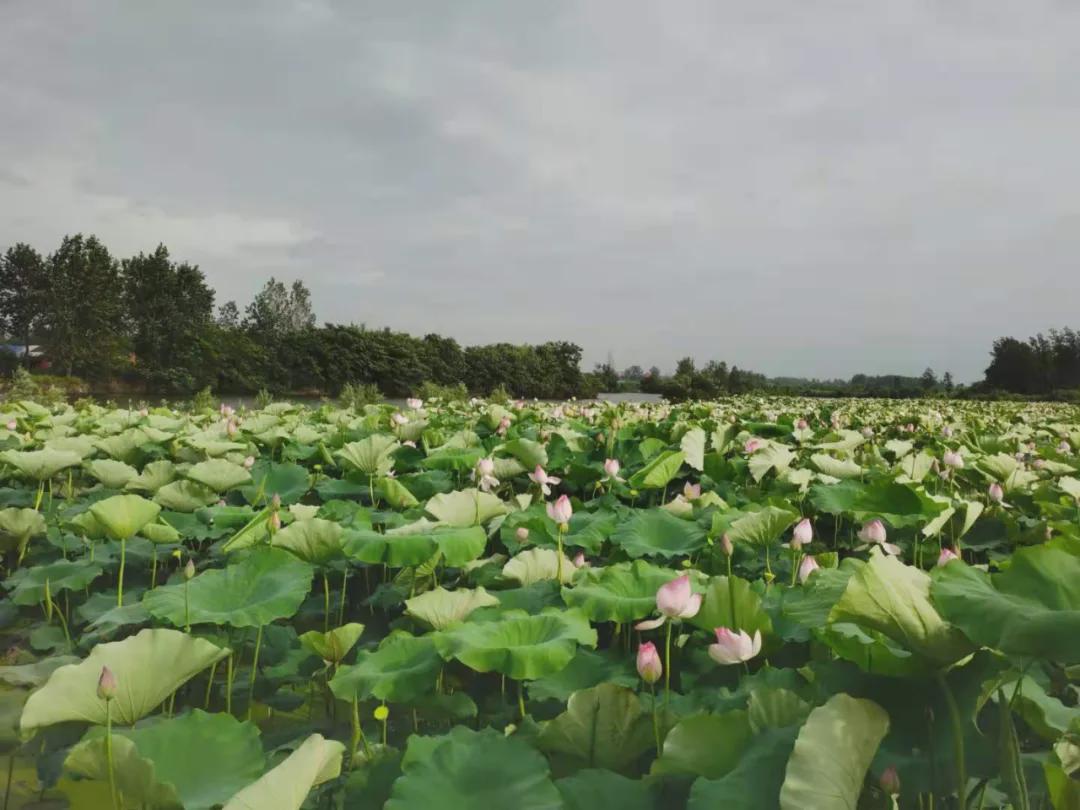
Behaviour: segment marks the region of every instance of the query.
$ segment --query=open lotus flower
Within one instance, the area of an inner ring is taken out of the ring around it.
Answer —
[[[621,466],[619,460],[610,458],[605,460],[604,465],[604,470],[606,475],[606,479],[610,481],[624,481],[619,475]]]
[[[561,495],[555,502],[547,504],[546,509],[548,515],[553,521],[561,526],[568,524],[572,516],[573,512],[572,506],[569,498],[565,495]]]
[[[751,659],[760,653],[762,642],[760,630],[755,631],[753,638],[743,630],[736,633],[725,627],[715,628],[716,643],[708,646],[708,654],[713,660],[722,665],[732,665],[742,663]]]
[[[659,588],[656,595],[657,610],[662,614],[659,618],[640,622],[635,625],[635,629],[642,630],[654,629],[662,625],[669,619],[682,619],[691,618],[699,612],[702,602],[702,595],[693,593],[688,573],[683,575],[667,583]]]
[[[944,452],[942,459],[943,463],[948,467],[954,469],[962,469],[964,466],[964,461],[962,456],[959,452],[951,451],[952,450]]]
[[[400,427],[408,423],[408,418],[403,414],[399,412],[395,412],[391,417],[392,425]]]
[[[494,461],[490,458],[481,458],[477,462],[473,472],[473,477],[481,490],[488,492],[499,485],[499,481],[494,475]]]
[[[114,674],[107,666],[103,666],[99,678],[97,686],[97,696],[101,699],[108,701],[114,698],[117,690],[117,680]]]
[[[1004,495],[1004,491],[1001,485],[997,482],[992,482],[989,487],[988,494],[989,499],[994,503],[1001,504],[1003,501]]]
[[[901,549],[896,545],[886,541],[887,536],[885,527],[881,520],[874,519],[862,527],[858,534],[859,539],[866,544],[859,550],[863,550],[872,545],[877,545],[881,547],[885,553],[892,555],[900,555]]]
[[[655,645],[651,642],[645,642],[639,645],[636,662],[637,670],[640,676],[646,683],[653,684],[659,680],[663,672],[663,666]]]
[[[527,476],[535,483],[539,485],[544,496],[550,495],[551,491],[551,485],[557,485],[562,482],[560,478],[548,475],[538,463],[535,468],[535,470]]]
[[[760,439],[754,438],[749,438],[744,445],[744,451],[747,455],[751,455],[763,447],[764,443]]]
[[[701,497],[701,488],[700,484],[692,484],[689,482],[685,482],[683,490],[683,496],[688,501],[694,501]]]
[[[418,398],[407,398],[406,403],[407,407],[412,410],[420,410],[423,406],[423,400]]]
[[[798,549],[812,541],[813,537],[813,531],[811,523],[808,518],[804,518],[795,527],[789,546],[794,549]]]
[[[800,583],[804,583],[811,573],[819,569],[820,566],[812,555],[805,555],[801,561],[798,570],[798,579]]]

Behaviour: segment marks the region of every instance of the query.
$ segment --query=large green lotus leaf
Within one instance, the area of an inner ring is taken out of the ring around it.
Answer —
[[[376,651],[360,651],[355,665],[340,667],[330,683],[330,687],[336,697],[343,700],[375,698],[386,701],[409,703],[434,690],[438,673],[443,664],[432,635],[413,637],[401,630],[386,637]]]
[[[1013,655],[1054,660],[1064,664],[1080,663],[1080,557],[1062,543],[1052,541],[1043,545],[1019,549],[1013,555],[1010,566],[1002,573],[990,575],[958,561],[951,562],[935,573],[931,592],[933,600],[945,618],[958,627],[974,642]]]
[[[850,459],[841,460],[825,454],[814,454],[810,459],[817,469],[824,474],[838,479],[859,478],[864,474],[864,468],[854,461]]]
[[[895,526],[915,525],[935,516],[943,507],[928,498],[920,498],[919,494],[909,486],[884,479],[868,483],[849,479],[836,484],[817,484],[810,488],[809,499],[819,511],[835,515],[851,515],[860,520],[871,517],[880,517]]]
[[[4,544],[13,548],[22,548],[32,537],[46,533],[46,523],[43,515],[36,510],[29,508],[8,507],[0,510],[0,539]]]
[[[918,453],[903,457],[897,463],[895,468],[900,470],[901,475],[895,480],[899,483],[917,483],[923,481],[932,469],[935,458],[923,450]]]
[[[10,597],[13,603],[19,605],[34,605],[44,602],[47,587],[54,600],[59,592],[65,590],[80,590],[86,587],[103,572],[102,566],[87,559],[75,560],[60,559],[48,564],[21,570],[4,581],[4,586],[11,589]]]
[[[685,458],[685,452],[672,450],[664,452],[653,459],[629,479],[629,485],[638,489],[662,489],[677,475]]]
[[[42,659],[33,663],[18,665],[0,666],[0,683],[16,686],[40,687],[57,668],[71,664],[78,663],[79,659],[73,656],[63,655]]]
[[[555,580],[559,578],[558,553],[556,549],[534,548],[518,553],[503,566],[502,573],[504,577],[520,582],[524,587],[543,580]],[[561,584],[572,583],[576,569],[571,560],[564,553],[562,559]]]
[[[344,557],[344,530],[337,522],[316,518],[306,520],[296,520],[272,536],[273,547],[285,549],[300,559],[315,565],[324,565],[333,560]]]
[[[880,632],[847,622],[837,622],[815,630],[816,638],[826,645],[840,658],[854,663],[865,672],[893,677],[926,677],[932,674],[936,665],[925,658],[914,654]]]
[[[556,786],[562,795],[565,805],[565,810],[594,810],[606,806],[615,807],[621,810],[655,810],[655,797],[650,787],[644,781],[631,779],[611,771],[596,769],[583,769],[575,774],[557,781]]]
[[[706,442],[706,433],[701,427],[693,427],[684,434],[680,441],[680,448],[684,455],[686,463],[692,468],[700,472],[704,469],[704,457]]]
[[[1059,488],[1080,504],[1080,480],[1067,476],[1062,476],[1057,483]]]
[[[344,541],[345,556],[354,561],[372,564],[385,564],[393,567],[416,566],[422,564],[432,557],[436,548],[431,536],[426,534],[393,536],[370,530],[354,530],[345,532]]]
[[[393,466],[394,461],[391,454],[400,446],[396,439],[391,436],[380,434],[374,434],[359,441],[346,444],[336,454],[351,467],[372,477],[385,476]]]
[[[793,748],[796,732],[794,726],[785,729],[768,730],[753,737],[738,764],[731,772],[716,780],[698,778],[692,785],[686,810],[716,810],[720,808],[737,808],[741,810],[776,810],[779,806],[779,794],[784,776],[784,768]],[[803,810],[810,810],[815,806],[809,805]]]
[[[498,515],[505,514],[506,506],[497,496],[474,489],[437,494],[428,501],[425,507],[426,511],[442,523],[450,526],[467,527],[481,524]]]
[[[638,696],[631,689],[606,683],[573,694],[570,698],[566,710],[543,726],[537,742],[541,749],[548,752],[557,752],[572,757],[585,767],[627,772],[642,754],[655,745],[651,714],[643,710]]]
[[[403,764],[403,774],[395,783],[385,810],[474,810],[478,808],[513,808],[517,810],[563,810],[563,801],[549,776],[548,765],[543,756],[526,743],[490,729],[477,732],[460,725],[443,737],[410,737]]]
[[[434,470],[465,472],[472,470],[476,464],[484,455],[483,447],[448,447],[444,446],[434,451],[423,459],[421,463],[424,468]]]
[[[359,623],[349,623],[326,632],[312,631],[305,632],[299,638],[302,647],[325,661],[336,663],[341,663],[359,639],[364,629],[364,625]]]
[[[445,564],[451,567],[460,567],[480,557],[486,548],[487,538],[482,528],[478,526],[461,528],[437,529],[431,536],[438,550],[442,553]]]
[[[569,664],[579,644],[594,648],[598,636],[580,611],[549,608],[534,616],[518,610],[508,611],[493,621],[463,623],[436,635],[435,644],[444,659],[455,658],[478,672],[498,671],[515,679],[533,680],[558,671]]]
[[[200,671],[230,654],[230,650],[175,630],[167,629],[146,629],[121,641],[98,644],[82,662],[57,669],[42,688],[31,695],[24,706],[20,726],[24,733],[60,722],[75,721],[104,724],[106,719],[106,701],[97,695],[97,685],[103,666],[108,666],[115,676],[118,684],[116,695],[112,702],[112,717],[117,724],[129,725],[152,712],[179,687]]]
[[[697,614],[688,621],[698,627],[710,632],[719,627],[745,631],[752,636],[758,630],[764,635],[770,634],[772,628],[770,619],[763,607],[761,597],[751,588],[751,583],[736,576],[729,577],[721,575],[711,577],[704,592],[701,608]]]
[[[268,503],[274,495],[278,495],[282,504],[287,505],[299,502],[307,492],[310,486],[309,474],[305,468],[293,463],[276,463],[260,460],[251,469],[252,483],[239,489],[242,496],[251,504]]]
[[[141,447],[151,441],[150,437],[139,428],[132,428],[111,436],[95,441],[95,446],[104,452],[112,458],[130,463],[135,460]]]
[[[178,512],[188,513],[193,512],[217,500],[218,496],[213,490],[200,483],[188,480],[177,480],[160,487],[154,495],[154,500],[164,508]]]
[[[116,540],[128,540],[138,533],[143,527],[156,520],[161,510],[161,506],[138,495],[128,494],[114,496],[97,502],[89,508],[95,519],[105,530],[110,537]]]
[[[170,525],[163,523],[152,523],[146,525],[140,530],[142,536],[154,543],[159,544],[170,544],[179,542],[181,539],[181,533]]]
[[[141,756],[134,741],[118,733],[112,739],[112,758],[115,783],[122,806],[152,807],[179,810],[183,805],[174,785],[164,783],[157,779],[153,762]],[[108,762],[104,737],[89,736],[71,749],[64,763],[64,769],[78,780],[80,792],[66,791],[73,807],[82,806],[105,809],[111,805],[97,802],[92,804],[85,791],[89,788],[87,780],[99,787],[104,783],[102,792],[108,797]]]
[[[772,470],[776,470],[779,474],[788,469],[795,457],[794,453],[785,446],[777,444],[771,444],[750,456],[748,463],[752,478],[758,483]]]
[[[780,810],[856,810],[865,776],[879,745],[889,728],[889,715],[874,702],[840,693],[833,696],[823,705],[813,710],[798,735],[787,768],[780,794]]]
[[[32,451],[25,451],[7,450],[0,454],[0,459],[14,467],[24,476],[40,482],[51,478],[64,469],[79,465],[82,460],[82,456],[75,452],[55,449],[43,449]]]
[[[931,578],[921,570],[904,564],[895,557],[884,555],[875,547],[868,563],[852,574],[842,596],[830,612],[829,623],[848,622],[880,632],[906,649],[939,664],[953,663],[972,651],[972,647],[958,630],[947,623],[938,613],[929,599]]]
[[[129,729],[118,729],[113,741],[116,780],[125,800],[139,806],[169,806],[174,803],[188,810],[208,810],[219,805],[263,772],[265,758],[257,727],[250,723],[242,723],[226,713],[210,714],[196,709],[190,713]],[[108,780],[104,731],[96,727],[72,750],[65,761],[65,769],[83,778]]]
[[[531,471],[538,465],[544,468],[548,463],[548,457],[545,446],[538,442],[523,438],[519,438],[504,443],[500,449],[508,453],[518,460],[526,469]]]
[[[802,724],[811,710],[811,706],[800,698],[796,693],[787,689],[763,685],[754,688],[751,692],[748,702],[747,712],[750,725],[756,734],[768,729],[775,729]]]
[[[1000,482],[1006,493],[1030,488],[1031,484],[1038,479],[1037,474],[1025,469],[1024,464],[1013,456],[1006,453],[999,453],[994,455],[981,457],[977,462],[977,467],[991,477]]]
[[[103,486],[112,489],[122,489],[130,482],[138,477],[138,470],[123,462],[110,459],[97,459],[88,463],[87,468],[92,476],[101,482]]]
[[[825,626],[832,608],[841,597],[854,570],[865,565],[864,561],[854,557],[844,558],[838,568],[819,568],[800,588],[771,588],[769,595],[778,601],[779,612],[775,611],[776,601],[765,607],[771,614],[774,631],[786,640],[808,641],[810,632]]]
[[[75,452],[83,459],[92,454],[95,449],[95,438],[87,435],[73,435],[71,436],[63,436],[48,439],[44,444],[44,449],[51,449],[55,450]]]
[[[866,440],[860,432],[853,430],[844,429],[836,431],[837,439],[833,441],[821,443],[814,446],[814,449],[823,450],[849,452],[862,445]]]
[[[235,627],[258,627],[279,619],[294,616],[310,590],[313,571],[311,566],[284,550],[262,547],[253,550],[240,562],[232,562],[224,568],[207,570],[188,581],[155,588],[144,595],[143,604],[151,616],[183,628],[187,623],[185,608],[185,586],[187,591],[191,625],[205,624],[228,625]]]
[[[340,742],[323,738],[321,734],[312,734],[283,762],[237,793],[225,804],[223,810],[300,810],[312,788],[339,776],[345,746]]]
[[[573,588],[562,588],[563,599],[569,607],[579,607],[590,620],[597,622],[609,621],[629,622],[651,615],[656,609],[656,594],[659,588],[678,576],[677,572],[651,565],[641,559],[628,563],[621,563],[601,568],[583,570],[576,580]]]
[[[629,557],[656,556],[666,558],[691,555],[705,545],[705,531],[695,522],[681,519],[662,509],[652,509],[639,512],[618,527],[611,536],[612,543],[622,548]]]
[[[175,480],[177,474],[175,466],[170,460],[158,460],[146,464],[141,473],[126,484],[126,489],[155,493],[161,488]]]
[[[222,547],[223,551],[228,553],[241,550],[262,542],[269,537],[269,521],[273,506],[267,506],[258,512],[247,514],[245,522]]]
[[[460,588],[450,591],[440,587],[406,600],[406,611],[410,616],[423,622],[436,630],[442,630],[468,617],[474,610],[499,604],[499,598],[480,587],[473,589]]]
[[[633,658],[619,651],[613,654],[580,647],[570,663],[558,672],[532,682],[528,686],[529,697],[536,700],[555,700],[565,703],[574,692],[593,687],[606,682],[628,687],[636,687],[641,681],[634,667]]]
[[[782,508],[770,505],[758,511],[749,513],[731,523],[727,530],[728,537],[734,544],[747,543],[752,545],[763,546],[776,542],[787,528],[791,526],[799,517],[798,513]]]
[[[201,462],[188,469],[185,475],[189,479],[197,482],[219,493],[224,492],[247,482],[251,480],[251,474],[241,465],[233,463],[221,458],[217,458]]]
[[[395,478],[385,477],[380,480],[378,487],[383,497],[390,505],[399,510],[405,510],[418,505],[419,501],[407,487]]]
[[[752,735],[751,725],[746,710],[735,710],[721,714],[701,714],[684,717],[672,728],[663,741],[662,754],[653,764],[651,773],[656,774],[677,774],[699,776],[714,779],[724,776],[737,765]]]

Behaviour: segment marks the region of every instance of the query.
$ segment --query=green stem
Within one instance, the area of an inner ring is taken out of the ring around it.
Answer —
[[[650,682],[649,688],[652,699],[652,720],[657,756],[661,754],[661,745],[655,695],[655,686]]]
[[[351,744],[350,765],[355,758],[358,743],[363,743],[365,754],[370,760],[371,755],[371,751],[361,726],[359,714],[359,703],[358,699],[355,695],[352,701],[352,733]]]
[[[118,592],[117,603],[118,607],[123,607],[123,584],[126,561],[126,540],[121,539],[121,554],[119,571],[118,576]]]
[[[938,674],[937,679],[945,697],[948,710],[953,740],[957,794],[961,810],[966,807],[965,800],[967,781],[965,751],[963,729],[963,722],[953,693],[944,675]]]
[[[520,718],[524,719],[526,714],[525,709],[525,705],[523,693],[524,689],[524,680],[518,680],[518,703]]]
[[[347,587],[347,583],[349,574],[349,570],[347,567],[344,571],[342,579],[342,591],[339,609],[338,622],[339,627],[344,624],[344,618],[346,601]]]
[[[110,793],[114,810],[120,810],[120,804],[116,786],[113,757],[111,731],[111,699],[106,699],[106,735],[105,740],[108,780],[110,789]]]
[[[665,625],[666,629],[665,636],[665,658],[664,665],[665,687],[665,707],[670,703],[670,682],[671,666],[670,662],[671,650],[671,632],[672,620],[669,618]]]
[[[156,545],[152,550],[153,554],[152,559],[151,582],[150,587],[151,591],[155,588],[156,584],[157,560],[156,549]]]
[[[327,632],[329,628],[330,602],[330,589],[328,577],[325,568],[322,573],[322,577],[324,590],[324,632]]]
[[[218,662],[215,660],[211,668],[204,699],[204,710],[208,712],[209,708],[212,688]]]
[[[231,651],[227,658],[226,696],[226,713],[232,714],[232,690],[233,684],[233,654]]]
[[[249,684],[247,718],[250,722],[252,716],[253,700],[259,658],[263,631],[263,626],[260,625],[257,632],[252,668]]]
[[[561,587],[562,583],[563,551],[563,531],[560,523],[557,535],[557,582]]]
[[[189,581],[185,577],[184,586],[185,618],[185,633],[191,634],[190,615],[189,586]]]

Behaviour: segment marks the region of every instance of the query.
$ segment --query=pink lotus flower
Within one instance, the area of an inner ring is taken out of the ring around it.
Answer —
[[[684,574],[658,588],[656,596],[657,608],[661,615],[658,619],[639,622],[635,627],[639,630],[645,630],[654,629],[664,624],[667,619],[680,619],[691,618],[699,612],[702,602],[702,595],[693,593],[688,574]]]
[[[1045,468],[1045,460],[1041,459],[1037,459],[1032,463],[1033,469],[1040,471]]]
[[[937,567],[941,567],[953,560],[960,559],[958,555],[948,547],[943,547],[936,563]]]
[[[560,478],[548,475],[538,463],[533,472],[528,476],[534,483],[538,484],[544,496],[550,495],[551,491],[551,485],[557,485],[562,482]]]
[[[489,458],[482,458],[477,461],[473,474],[473,477],[482,491],[488,492],[499,485],[499,481],[494,475],[495,468],[493,459]]]
[[[569,499],[566,495],[561,495],[555,502],[547,504],[546,509],[548,516],[557,524],[564,526],[569,523],[573,513],[572,505]]]
[[[885,793],[891,796],[899,795],[901,787],[899,775],[895,766],[889,766],[882,773],[878,780],[878,784]]]
[[[235,421],[229,420],[226,424],[226,433],[230,438],[235,436],[238,431],[238,427]]]
[[[942,459],[943,463],[948,467],[954,469],[962,469],[964,466],[964,461],[962,455],[958,452],[949,450],[944,452]]]
[[[649,684],[654,684],[661,678],[663,671],[662,661],[655,646],[652,642],[645,642],[639,645],[636,662],[637,670],[642,680]]]
[[[806,419],[801,418],[797,421],[796,426],[797,430],[802,431],[808,429],[808,423]]]
[[[715,628],[716,643],[708,646],[708,653],[713,660],[722,665],[732,665],[742,663],[751,659],[760,653],[762,642],[760,630],[755,631],[753,638],[742,630],[736,633],[725,627]]]
[[[517,528],[515,532],[515,536],[518,542],[523,543],[523,544],[528,542],[530,533],[528,528],[522,526]]]
[[[795,527],[792,538],[789,544],[790,547],[796,549],[811,542],[813,538],[813,531],[811,523],[808,518],[804,518]]]
[[[255,458],[252,456],[246,456],[243,462],[242,466],[246,469],[250,470],[253,466],[255,462]]]
[[[114,698],[118,687],[117,680],[114,674],[107,666],[103,666],[99,678],[97,686],[97,696],[101,699],[108,701]]]
[[[701,488],[700,484],[692,484],[689,482],[685,482],[683,490],[683,495],[686,500],[691,501],[698,500],[701,496]]]
[[[858,534],[859,539],[863,541],[866,545],[861,548],[865,549],[871,545],[877,545],[881,547],[885,553],[893,555],[899,555],[901,551],[899,547],[886,541],[887,535],[883,522],[877,518],[862,526]]]
[[[220,408],[220,415],[223,417],[230,417],[234,412],[234,408],[224,403],[221,403]]]
[[[744,451],[748,456],[756,452],[764,446],[764,444],[760,439],[754,438],[749,438],[744,445]]]
[[[914,424],[910,423],[909,422],[906,426],[906,432],[911,433],[915,432],[915,428]]]
[[[992,482],[989,487],[988,492],[988,496],[991,501],[998,504],[1002,503],[1004,496],[1004,492],[1002,486],[997,482]]]
[[[621,468],[620,462],[616,459],[609,458],[604,461],[604,470],[606,475],[606,479],[610,481],[622,481],[623,479],[619,477],[620,468]]]
[[[1057,452],[1064,454],[1069,454],[1071,451],[1071,447],[1068,441],[1062,440],[1057,447]]]
[[[952,437],[953,433],[952,427],[947,425],[943,427],[942,432],[943,437],[948,438]]]
[[[499,436],[505,436],[511,424],[511,420],[508,416],[504,415],[500,420],[496,431]]]
[[[9,431],[17,431],[17,421],[14,419],[10,419],[6,424],[6,429]]]
[[[141,408],[138,413],[140,417],[144,418],[148,416],[149,412],[147,408]]]
[[[591,565],[587,561],[583,552],[579,552],[573,559],[572,562],[576,569],[577,568],[587,567]]]
[[[403,414],[399,412],[395,412],[391,417],[391,422],[393,426],[399,427],[404,425],[408,423],[408,418]]]
[[[810,574],[819,569],[820,566],[812,555],[805,555],[801,561],[798,570],[798,579],[800,583],[805,583]]]
[[[874,433],[873,428],[867,426],[863,428],[861,432],[864,438],[869,439],[873,437]]]
[[[406,403],[407,407],[412,410],[420,410],[423,406],[423,400],[418,398],[407,398]]]

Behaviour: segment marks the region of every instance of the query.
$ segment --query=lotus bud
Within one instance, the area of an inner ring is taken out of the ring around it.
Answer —
[[[406,401],[406,406],[412,410],[420,410],[423,406],[423,401],[418,398],[408,398]]]
[[[808,429],[808,424],[807,419],[801,418],[796,422],[796,427],[799,431],[803,431]]]
[[[495,467],[493,459],[489,458],[482,458],[477,461],[476,468],[480,475],[485,476],[490,476],[494,474]]]
[[[191,580],[195,575],[196,571],[195,566],[192,559],[190,557],[185,565],[184,572],[184,576],[185,580]]]
[[[804,518],[795,527],[790,545],[794,548],[798,548],[811,542],[813,538],[813,530],[809,518]]]
[[[959,559],[958,555],[948,547],[943,547],[936,563],[937,567],[941,567],[953,560]]]
[[[1002,503],[1004,496],[1004,492],[1002,486],[997,482],[992,482],[989,487],[988,492],[988,496],[991,501],[998,504]]]
[[[875,519],[864,525],[859,534],[861,539],[865,542],[880,544],[884,543],[887,538],[886,530],[881,520]]]
[[[652,642],[645,642],[639,645],[636,662],[637,670],[642,680],[649,684],[654,684],[661,678],[663,671],[661,659],[655,646]]]
[[[238,431],[238,427],[235,421],[229,420],[226,425],[226,432],[229,437],[234,437]]]
[[[661,614],[669,618],[691,618],[699,612],[702,601],[702,596],[692,592],[689,575],[685,574],[661,586],[657,591],[656,600],[657,607]]]
[[[515,532],[515,536],[518,542],[523,544],[528,542],[530,533],[528,528],[523,526],[517,528]]]
[[[587,561],[583,552],[580,552],[573,558],[572,562],[575,568],[580,568],[588,566],[589,564]]]
[[[945,425],[942,430],[942,435],[946,438],[950,438],[953,434],[953,430],[951,426]]]
[[[889,766],[880,776],[878,782],[881,789],[887,794],[893,796],[899,795],[900,791],[900,779],[897,770],[895,766]]]
[[[913,423],[908,423],[906,426],[906,432],[911,433],[915,432],[915,427]]]
[[[216,505],[219,507],[225,507],[226,503],[225,499],[221,498],[222,499],[219,499]]]
[[[943,463],[947,466],[954,469],[962,469],[964,466],[964,460],[960,453],[951,450],[944,453],[942,459]]]
[[[114,699],[117,689],[117,679],[111,670],[107,666],[103,666],[99,678],[97,686],[97,696],[101,699],[108,701]]]
[[[874,432],[872,428],[868,426],[863,427],[861,432],[864,438],[869,439],[873,438]]]
[[[403,414],[399,412],[395,412],[391,417],[392,425],[399,427],[404,425],[408,423],[408,418]]]
[[[750,660],[761,651],[762,641],[760,630],[756,631],[753,638],[743,630],[736,633],[725,627],[715,628],[716,643],[709,646],[708,653],[713,660],[722,665],[731,665],[740,663]]]
[[[1071,451],[1071,447],[1068,441],[1062,440],[1057,447],[1057,452],[1064,454],[1069,454]]]
[[[1035,459],[1032,465],[1034,469],[1040,471],[1045,468],[1045,460],[1041,459]]]
[[[685,482],[683,490],[683,495],[686,500],[691,501],[699,499],[701,496],[701,488],[700,484],[692,484],[689,482]]]
[[[729,557],[733,556],[734,550],[733,544],[727,533],[724,533],[721,538],[721,547],[725,555]]]
[[[18,425],[16,419],[10,419],[6,424],[6,429],[13,432],[17,430]]]
[[[271,506],[272,510],[277,511],[281,508],[281,499],[280,494],[274,493],[271,499]]]
[[[572,504],[566,495],[562,495],[553,503],[549,503],[546,508],[548,516],[561,527],[567,525],[573,514]]]
[[[252,468],[255,462],[255,458],[252,456],[246,456],[243,462],[243,467],[248,470]]]
[[[508,416],[504,415],[500,420],[496,431],[498,435],[505,436],[511,424],[511,420]]]
[[[282,525],[281,517],[279,512],[275,511],[271,513],[268,521],[269,527],[272,532],[276,532],[280,530]]]
[[[801,561],[798,570],[798,579],[800,583],[805,583],[810,574],[819,569],[820,566],[812,555],[805,555]]]
[[[608,478],[613,480],[617,479],[620,469],[620,462],[616,459],[609,458],[604,461],[604,471]]]

